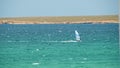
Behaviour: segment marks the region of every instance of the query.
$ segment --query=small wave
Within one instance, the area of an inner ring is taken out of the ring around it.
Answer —
[[[84,64],[86,62],[82,61],[81,63]]]
[[[66,42],[64,43],[71,42],[78,42],[73,40],[69,40],[67,41],[60,41],[62,42]]]
[[[6,41],[9,42],[17,42],[15,41]]]
[[[9,42],[30,42],[28,41],[6,41]]]
[[[30,42],[28,41],[17,41],[20,42]]]
[[[64,41],[42,41],[45,42],[56,42],[54,43],[58,42],[67,43],[77,42],[79,41],[71,40],[68,40]]]

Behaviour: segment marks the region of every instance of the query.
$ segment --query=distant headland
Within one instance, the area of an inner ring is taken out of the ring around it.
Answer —
[[[73,24],[86,23],[90,23],[94,24],[101,23],[101,24],[108,23],[118,23],[118,15],[106,15],[102,16],[51,16],[37,17],[16,17],[12,18],[14,17],[10,18],[0,18],[0,24]]]

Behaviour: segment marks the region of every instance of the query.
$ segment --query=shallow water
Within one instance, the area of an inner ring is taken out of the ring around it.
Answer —
[[[120,68],[119,50],[119,46],[118,41],[119,40],[118,35],[119,35],[118,28],[118,24],[46,24],[48,25],[43,24],[39,25],[38,24],[30,25],[15,25],[5,24],[1,24],[0,27],[0,68]],[[76,29],[79,33],[81,38],[81,42],[76,42],[74,32]]]

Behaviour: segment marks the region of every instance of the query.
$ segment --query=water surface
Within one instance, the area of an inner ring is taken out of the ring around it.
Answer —
[[[1,24],[0,27],[0,68],[120,68],[119,50],[119,46],[118,41],[119,40],[118,35],[119,35],[118,24],[46,24],[35,24],[27,25],[29,24],[19,25],[20,24],[15,25],[5,24]],[[81,42],[74,42],[75,40],[75,35],[74,31],[77,30],[79,33],[81,38]]]

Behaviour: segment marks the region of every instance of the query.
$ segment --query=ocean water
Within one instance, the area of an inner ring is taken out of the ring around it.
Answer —
[[[1,24],[0,27],[0,68],[120,68],[119,41],[119,35],[118,24],[32,24],[30,25],[26,24],[22,25],[16,24],[12,25],[10,24]],[[74,32],[76,29],[79,33],[81,38],[81,42],[75,42],[75,34]]]

